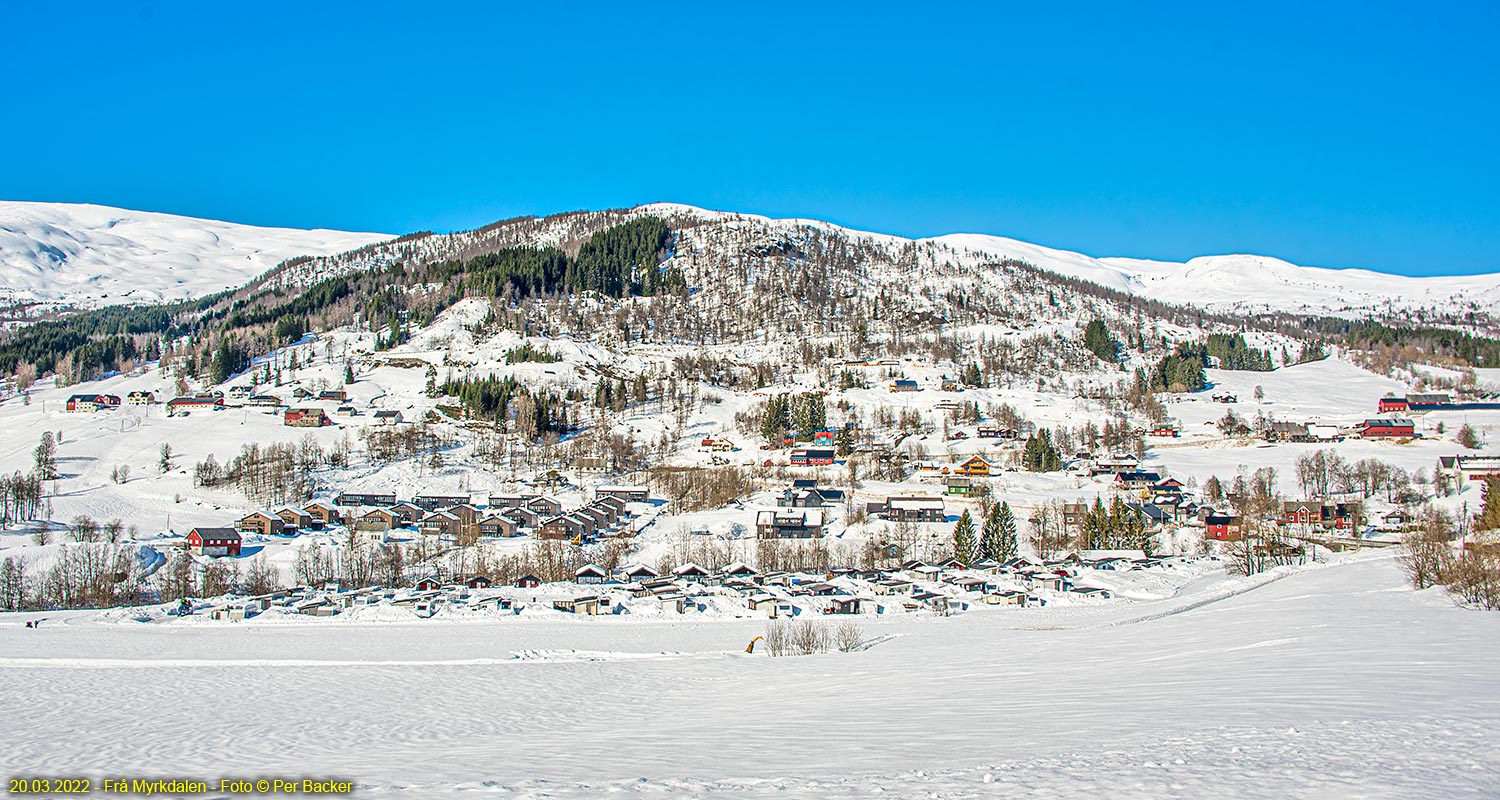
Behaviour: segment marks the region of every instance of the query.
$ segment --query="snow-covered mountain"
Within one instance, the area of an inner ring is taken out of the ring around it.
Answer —
[[[1421,311],[1460,315],[1468,310],[1491,316],[1500,304],[1500,272],[1469,276],[1410,277],[1359,269],[1335,269],[1301,266],[1271,257],[1241,254],[1200,256],[1183,263],[1119,257],[1096,257],[998,236],[979,234],[953,234],[914,240],[842,228],[822,221],[795,219],[774,220],[750,215],[733,215],[674,204],[655,204],[636,209],[665,216],[694,217],[711,223],[734,219],[758,222],[774,229],[811,227],[879,247],[910,244],[952,251],[960,264],[1009,259],[1023,261],[1050,272],[1085,280],[1122,292],[1174,304],[1223,311],[1255,312],[1269,310],[1343,316]]]
[[[1500,274],[1415,278],[1363,270],[1308,267],[1254,254],[1203,256],[1180,263],[1116,257],[1096,257],[992,235],[953,234],[916,240],[850,229],[817,220],[768,218],[659,202],[626,211],[507,221],[473,231],[394,242],[369,252],[289,267],[270,277],[273,285],[305,285],[317,279],[394,260],[466,257],[502,246],[571,246],[602,224],[648,213],[664,217],[676,227],[699,227],[694,239],[713,238],[712,230],[750,232],[773,243],[794,241],[808,233],[861,248],[866,255],[896,259],[908,257],[968,270],[1005,259],[1023,261],[1043,270],[1088,281],[1136,296],[1217,311],[1257,312],[1266,310],[1349,316],[1391,316],[1462,317],[1467,311],[1491,320],[1500,304]],[[0,305],[19,303],[90,306],[199,296],[244,284],[282,261],[297,255],[331,256],[391,238],[384,234],[264,228],[163,214],[75,204],[0,202]],[[736,250],[705,254],[712,260],[746,255]]]
[[[179,299],[206,295],[242,284],[290,257],[329,255],[390,238],[387,234],[269,228],[84,204],[0,201],[0,305],[36,303],[46,306],[94,306]]]
[[[1410,277],[1359,269],[1334,269],[1300,266],[1273,257],[1239,254],[1195,257],[1184,263],[1113,257],[1098,258],[995,236],[968,234],[956,234],[927,239],[978,255],[1019,259],[1046,270],[1087,280],[1113,289],[1174,304],[1196,306],[1219,311],[1282,311],[1342,315],[1425,310],[1459,314],[1469,310],[1490,314],[1500,303],[1500,273],[1466,276]]]

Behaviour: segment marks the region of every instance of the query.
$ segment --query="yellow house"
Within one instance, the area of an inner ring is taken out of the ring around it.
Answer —
[[[958,466],[954,471],[956,474],[974,477],[988,477],[991,473],[991,464],[985,458],[975,455]]]

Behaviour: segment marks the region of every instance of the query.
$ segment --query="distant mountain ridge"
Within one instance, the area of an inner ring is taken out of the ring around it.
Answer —
[[[292,257],[329,255],[390,238],[387,234],[261,227],[86,204],[0,201],[0,305],[34,304],[84,307],[165,301],[202,296],[240,285]]]
[[[1173,304],[1195,306],[1218,311],[1253,312],[1271,310],[1344,316],[1424,309],[1456,314],[1468,310],[1491,314],[1500,302],[1500,273],[1466,276],[1411,277],[1358,269],[1334,269],[1301,266],[1271,257],[1243,254],[1200,256],[1181,263],[1118,257],[1096,258],[995,236],[956,234],[926,239],[988,256],[1018,258],[1046,270],[1088,280],[1117,290]]]
[[[754,221],[773,229],[808,226],[886,247],[906,243],[949,251],[965,266],[1003,260],[1018,260],[1052,273],[1084,280],[1124,293],[1176,305],[1221,312],[1256,313],[1271,311],[1350,317],[1381,316],[1461,318],[1470,311],[1478,318],[1500,323],[1500,272],[1462,276],[1411,277],[1360,269],[1337,269],[1302,266],[1272,257],[1246,254],[1210,255],[1177,262],[1121,257],[1097,257],[994,235],[962,233],[915,239],[851,229],[813,219],[779,219],[707,210],[679,204],[657,203],[632,209],[634,213],[657,213],[667,217],[689,217],[711,222],[734,220]]]
[[[1240,254],[1203,256],[1180,263],[1116,257],[1099,258],[994,235],[954,234],[918,239],[855,230],[817,220],[777,219],[658,202],[605,214],[614,220],[650,214],[709,226],[750,223],[767,232],[815,229],[852,242],[865,242],[889,253],[910,246],[968,269],[1003,260],[1019,260],[1043,270],[1088,281],[1135,296],[1214,311],[1248,313],[1275,311],[1355,317],[1384,316],[1461,319],[1470,314],[1493,321],[1500,304],[1500,273],[1469,276],[1407,277],[1364,270],[1305,267],[1270,257]],[[241,286],[293,256],[333,256],[393,238],[385,234],[265,228],[170,215],[77,204],[0,202],[0,305],[27,302],[81,307],[193,297]],[[566,245],[574,231],[548,217],[428,238],[422,242],[382,244],[367,253],[310,264],[267,277],[275,283],[305,284],[311,279],[412,255],[460,257],[501,244]]]

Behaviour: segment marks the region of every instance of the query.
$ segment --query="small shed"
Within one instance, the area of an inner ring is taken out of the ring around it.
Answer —
[[[600,600],[597,596],[585,596],[576,598],[555,600],[553,604],[554,608],[565,613],[595,615],[599,614]]]

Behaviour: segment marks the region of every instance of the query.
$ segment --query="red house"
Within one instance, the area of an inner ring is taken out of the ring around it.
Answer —
[[[1378,410],[1381,413],[1396,412],[1405,412],[1409,410],[1409,405],[1406,397],[1384,397],[1379,400],[1378,405]]]
[[[189,531],[186,541],[188,549],[195,554],[213,556],[239,556],[242,540],[240,533],[233,528],[195,528]]]
[[[284,425],[300,427],[319,427],[330,424],[330,420],[324,411],[319,408],[293,408],[286,411],[284,415]]]
[[[1241,538],[1242,530],[1240,518],[1230,515],[1211,514],[1205,520],[1205,534],[1207,538],[1218,541],[1237,541]]]
[[[790,456],[790,463],[795,466],[813,466],[832,465],[835,461],[836,452],[834,448],[813,447],[794,449]]]
[[[119,406],[121,401],[118,396],[103,394],[76,394],[69,397],[66,402],[66,410],[72,412],[91,412],[113,408]]]
[[[1367,439],[1394,438],[1415,438],[1414,424],[1411,420],[1401,419],[1371,419],[1366,421],[1359,427],[1359,437]]]
[[[1354,524],[1354,516],[1349,505],[1344,503],[1331,504],[1316,502],[1285,501],[1277,521],[1283,525],[1317,526],[1339,530],[1351,529]]]
[[[1176,438],[1180,435],[1176,428],[1168,427],[1160,427],[1152,429],[1149,433],[1150,436],[1157,437]]]

